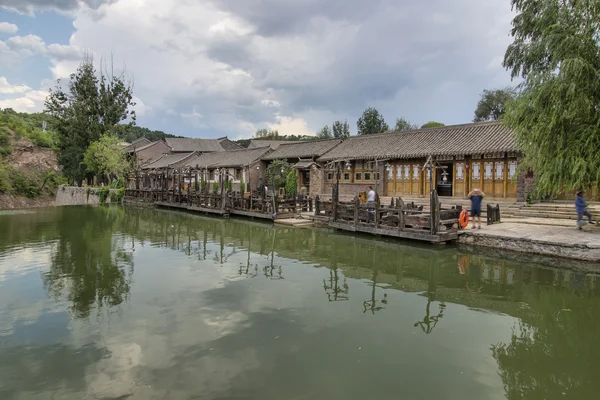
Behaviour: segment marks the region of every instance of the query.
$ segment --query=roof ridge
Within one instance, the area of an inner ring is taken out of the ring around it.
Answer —
[[[295,141],[288,143],[282,143],[281,146],[284,146],[289,144],[310,143],[314,143],[332,141],[342,141],[342,139],[336,138],[331,138],[329,139],[317,139],[311,140],[313,139],[299,141]]]
[[[475,122],[459,124],[439,126],[435,127],[413,129],[400,131],[395,130],[393,131],[388,131],[375,134],[360,135],[352,136],[344,140],[355,138],[374,137],[383,136],[393,134],[402,134],[418,132],[431,131],[449,129],[468,127],[484,126],[493,125],[500,125],[504,122],[496,120],[497,121],[491,121]]]

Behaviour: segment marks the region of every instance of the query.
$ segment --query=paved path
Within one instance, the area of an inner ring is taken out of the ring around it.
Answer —
[[[565,221],[570,224],[568,226],[546,225],[542,225],[527,223],[516,223],[506,219],[504,223],[487,226],[483,226],[481,230],[473,230],[467,231],[469,235],[479,235],[529,240],[554,244],[574,246],[578,245],[587,247],[600,249],[600,228],[593,226],[585,226],[583,231],[578,231],[574,225],[573,221]]]

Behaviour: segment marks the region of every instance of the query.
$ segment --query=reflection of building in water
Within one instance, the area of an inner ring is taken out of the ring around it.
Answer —
[[[349,287],[346,279],[344,276],[343,282],[340,287],[339,269],[333,268],[329,270],[330,277],[328,283],[326,279],[323,280],[324,289],[327,295],[330,302],[335,301],[345,301],[349,299]]]

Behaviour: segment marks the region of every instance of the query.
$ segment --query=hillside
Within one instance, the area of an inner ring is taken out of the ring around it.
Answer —
[[[61,180],[55,151],[53,149],[54,142],[51,128],[43,132],[42,125],[45,120],[47,126],[51,126],[51,118],[42,114],[33,114],[17,113],[9,109],[0,110],[0,209],[39,206],[44,206],[53,204],[56,189]]]

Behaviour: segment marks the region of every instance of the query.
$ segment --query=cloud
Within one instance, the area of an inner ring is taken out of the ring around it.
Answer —
[[[0,0],[0,8],[4,8],[13,11],[26,14],[33,14],[37,10],[47,10],[70,11],[76,10],[83,6],[95,9],[99,8],[103,4],[111,3],[117,0]]]
[[[30,55],[30,54],[43,53],[45,52],[45,43],[40,37],[35,35],[30,34],[25,36],[14,36],[9,38],[6,43],[10,49],[16,52],[21,52]]]
[[[48,94],[47,90],[39,89],[41,90],[28,90],[21,96],[17,97],[0,99],[0,109],[11,108],[18,112],[41,112],[44,108],[44,103]],[[0,87],[2,82],[0,77]]]
[[[0,33],[6,33],[13,34],[17,32],[18,30],[18,26],[14,24],[5,22],[0,22]]]
[[[65,60],[75,60],[80,62],[84,55],[84,51],[76,46],[63,45],[59,44],[51,44],[47,47],[46,51],[49,56],[56,59]]]
[[[450,124],[470,121],[480,93],[484,88],[503,87],[510,84],[510,78],[499,62],[510,40],[510,22],[513,16],[509,2],[486,2],[470,0],[416,2],[405,0],[248,0],[243,2],[231,0],[177,1],[171,0],[122,0],[107,3],[98,9],[84,8],[73,11],[75,31],[68,45],[49,45],[45,51],[51,59],[53,78],[67,77],[78,65],[83,48],[97,59],[111,55],[118,67],[124,66],[135,82],[135,94],[154,115],[170,116],[172,133],[237,137],[262,127],[276,127],[282,132],[301,134],[315,131],[337,119],[347,119],[352,126],[367,106],[377,107],[391,124],[400,115],[416,123],[437,120]]]
[[[0,94],[14,94],[23,93],[31,90],[31,88],[25,85],[11,85],[5,77],[0,77]]]

